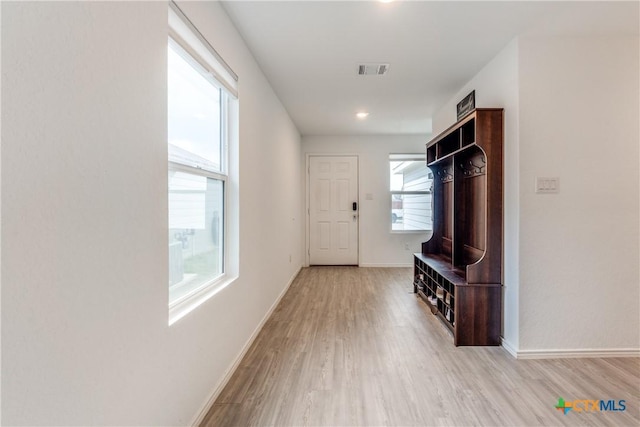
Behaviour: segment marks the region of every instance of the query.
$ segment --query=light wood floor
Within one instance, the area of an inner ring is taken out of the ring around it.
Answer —
[[[454,347],[449,331],[412,293],[412,271],[405,268],[313,267],[303,269],[257,338],[234,375],[203,422],[202,426],[374,426],[385,425],[404,426],[443,425],[447,426],[480,425],[640,425],[640,358],[516,360],[500,347]],[[580,399],[626,399],[626,412],[579,413],[572,411],[565,415],[554,408],[559,397],[569,400]]]

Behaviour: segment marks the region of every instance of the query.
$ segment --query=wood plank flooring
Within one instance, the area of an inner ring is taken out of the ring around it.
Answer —
[[[454,347],[449,331],[412,292],[412,270],[407,268],[310,267],[302,270],[261,332],[203,422],[202,426],[354,426],[581,425],[640,426],[640,358],[531,360],[516,360],[500,347]],[[554,408],[560,396],[567,400],[582,399],[626,399],[626,412],[571,412],[565,415]]]

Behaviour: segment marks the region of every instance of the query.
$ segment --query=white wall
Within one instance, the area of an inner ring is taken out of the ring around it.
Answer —
[[[167,3],[157,2],[74,2],[68,3],[2,2],[2,424],[9,425],[184,425],[193,421],[274,302],[301,265],[301,201],[300,136],[228,18],[217,3],[189,3],[182,7],[240,77],[240,279],[181,320],[168,328],[166,88]]]
[[[503,316],[503,337],[505,345],[515,349],[518,348],[519,312],[519,245],[518,241],[519,227],[519,164],[520,160],[519,149],[519,104],[518,81],[518,40],[516,39],[507,46],[470,81],[461,88],[458,92],[434,117],[434,135],[440,132],[456,122],[456,104],[471,91],[475,89],[476,107],[491,107],[504,108],[504,143],[503,150],[504,178],[503,187],[504,195],[503,218],[504,222],[503,275],[504,279],[503,300],[504,311]]]
[[[2,407],[1,403],[2,399],[2,359],[1,355],[2,343],[2,334],[0,333],[0,426],[2,423]],[[1,179],[2,175],[1,170],[1,153],[2,149],[0,143],[0,217],[1,219],[2,205],[2,183]],[[2,285],[2,266],[1,260],[0,262],[0,308],[2,305],[1,293]],[[2,241],[2,222],[0,219],[0,259],[2,259],[1,253]],[[1,124],[2,120],[1,107],[1,102],[0,105],[0,129],[2,128]],[[2,317],[0,311],[0,331],[2,330]],[[0,7],[0,24],[2,21],[2,7]],[[2,45],[2,31],[0,31],[0,48]],[[0,73],[2,69],[2,64],[1,53],[0,55]],[[0,99],[2,99],[2,86],[0,83]],[[0,142],[2,139],[1,134],[0,136]]]
[[[429,239],[431,233],[391,233],[391,202],[389,190],[389,153],[425,153],[425,143],[429,140],[429,135],[403,136],[303,136],[302,141],[302,154],[301,161],[303,173],[302,180],[305,189],[306,167],[306,159],[308,154],[350,154],[357,155],[359,159],[359,198],[360,204],[359,265],[363,267],[372,266],[413,266],[413,253],[421,250],[420,243]],[[373,200],[366,200],[366,193],[373,195]],[[409,249],[405,249],[405,244],[409,244]]]
[[[566,349],[640,349],[640,314],[639,239],[639,99],[639,43],[637,37],[523,37],[520,43],[520,201],[521,280],[520,285],[520,349],[524,351]],[[539,195],[534,192],[535,176],[554,176],[560,178],[560,193],[555,195]]]
[[[451,99],[434,118],[434,134],[455,122],[455,103],[475,88],[477,107],[505,107],[504,304],[504,345],[520,356],[638,352],[640,345],[640,326],[639,223],[639,82],[638,37],[583,37],[579,38],[528,36],[513,41]],[[560,194],[540,195],[534,192],[535,176],[560,176]]]

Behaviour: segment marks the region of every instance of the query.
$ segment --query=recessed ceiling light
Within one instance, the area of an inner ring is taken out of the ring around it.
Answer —
[[[356,114],[357,118],[361,119],[365,119],[369,114],[368,112],[359,112]]]
[[[384,3],[390,3],[394,1],[395,0],[378,0],[379,2]]]

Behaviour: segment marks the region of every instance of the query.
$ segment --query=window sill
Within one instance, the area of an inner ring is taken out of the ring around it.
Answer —
[[[432,233],[432,230],[428,229],[430,230],[390,230],[390,233],[393,234],[419,234]]]
[[[169,305],[169,326],[170,326],[194,310],[222,290],[234,282],[239,276],[228,277],[230,276],[222,276],[203,286],[198,290],[189,296]]]

